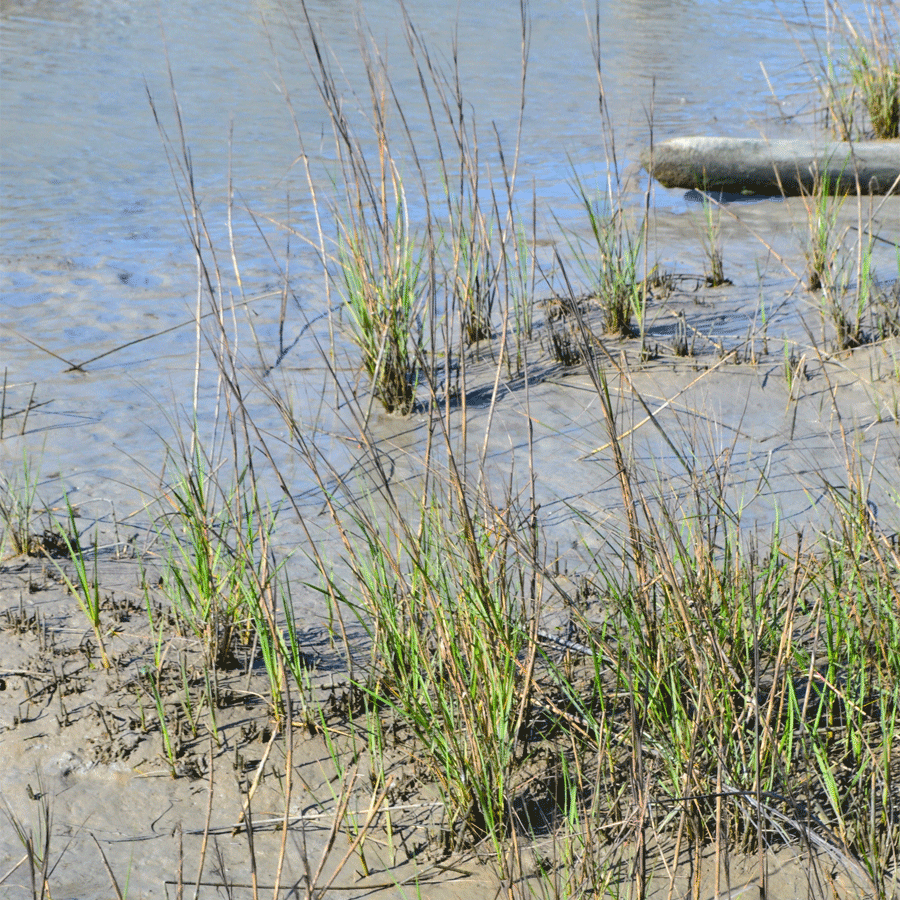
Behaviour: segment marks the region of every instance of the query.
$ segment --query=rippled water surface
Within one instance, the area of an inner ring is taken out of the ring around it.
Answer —
[[[2,366],[6,377],[3,461],[15,469],[23,447],[42,456],[45,476],[59,472],[63,486],[94,502],[121,497],[122,485],[151,487],[162,469],[164,443],[173,441],[172,417],[190,406],[195,374],[196,271],[172,165],[178,165],[180,134],[172,96],[177,95],[195,183],[234,305],[250,300],[234,317],[249,364],[263,366],[275,358],[286,260],[294,293],[281,339],[286,346],[301,336],[282,366],[294,383],[302,410],[326,425],[333,398],[323,392],[320,351],[300,332],[326,305],[317,259],[301,238],[314,235],[310,191],[300,164],[301,140],[324,194],[334,149],[325,110],[307,67],[306,27],[298,2],[99,0],[5,0],[2,10]],[[593,179],[605,170],[591,30],[599,29],[602,77],[623,170],[648,142],[650,109],[656,138],[693,133],[744,135],[789,133],[797,127],[779,113],[807,112],[813,93],[804,55],[823,31],[805,21],[799,2],[777,6],[758,0],[618,0],[586,13],[580,0],[534,0],[528,7],[529,51],[518,185],[538,206],[539,230],[550,231],[572,206],[571,175]],[[447,73],[456,47],[462,88],[489,162],[498,136],[506,148],[514,147],[520,90],[522,27],[515,4],[410,0],[406,8],[423,42]],[[339,77],[367,104],[358,28],[367,28],[386,59],[414,135],[430,131],[409,60],[399,6],[392,0],[365,3],[362,27],[358,5],[337,0],[309,0],[309,13],[328,42]],[[204,365],[199,378],[201,426],[211,430],[219,387],[213,367]],[[235,198],[231,230],[244,296],[233,277],[227,214],[230,184]],[[278,417],[260,395],[256,413],[262,426],[280,434]],[[679,207],[682,195],[660,191],[659,204]],[[262,361],[253,345],[254,333],[272,353]],[[273,221],[293,223],[292,242]],[[31,398],[35,406],[27,420],[19,413]]]

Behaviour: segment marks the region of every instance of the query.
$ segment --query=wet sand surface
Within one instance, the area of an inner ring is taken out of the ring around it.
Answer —
[[[0,684],[0,789],[5,802],[0,863],[8,897],[32,895],[19,829],[38,837],[44,809],[50,813],[53,897],[108,897],[112,888],[99,850],[131,897],[176,897],[179,866],[184,884],[193,885],[207,835],[200,897],[212,897],[227,882],[236,897],[251,896],[247,833],[238,827],[243,801],[257,780],[251,805],[258,884],[269,889],[280,850],[285,802],[285,742],[274,739],[260,651],[245,647],[233,670],[219,673],[218,744],[211,740],[204,710],[195,710],[197,733],[192,733],[184,688],[197,699],[209,671],[197,640],[153,636],[143,583],[154,584],[154,546],[143,526],[130,544],[110,530],[119,513],[99,523],[110,539],[99,569],[112,669],[103,669],[90,631],[51,559],[9,558],[0,567]],[[776,520],[783,538],[795,532],[828,533],[831,487],[843,490],[854,467],[862,465],[873,521],[886,535],[898,532],[896,485],[900,476],[898,410],[900,346],[896,337],[849,351],[831,352],[815,298],[782,269],[751,280],[726,246],[726,272],[738,283],[711,289],[697,271],[678,271],[649,304],[647,334],[654,358],[640,360],[638,341],[603,338],[592,303],[580,306],[582,325],[596,332],[594,361],[606,371],[621,438],[649,494],[686,511],[697,471],[720,483],[745,532],[770,542]],[[532,469],[547,555],[572,579],[609,563],[610,536],[625,534],[618,487],[596,390],[583,362],[564,366],[550,352],[550,328],[581,331],[576,316],[549,312],[549,302],[527,349],[528,367],[513,372],[495,339],[471,350],[454,404],[454,449],[476,469],[490,418],[485,469],[497,492],[523,490]],[[433,844],[441,816],[428,786],[416,782],[414,765],[399,766],[401,783],[383,804],[391,810],[396,857],[389,850],[384,813],[366,851],[367,876],[353,853],[326,896],[417,896],[405,879],[418,878],[422,897],[493,896],[497,888],[478,854],[436,859]],[[294,730],[285,883],[302,883],[304,853],[314,871],[326,847],[335,803],[335,767],[321,734],[301,723]],[[301,643],[308,656],[311,692],[337,713],[349,697],[347,668],[329,642],[319,595],[299,587],[293,597],[297,610],[307,609]],[[398,493],[414,499],[420,486],[428,417],[424,406],[405,419],[373,411],[372,430]],[[771,896],[824,896],[808,885],[807,851],[781,847],[768,852]],[[159,652],[167,656],[161,702],[181,706],[181,745],[173,772],[158,723],[150,671]],[[340,559],[339,547],[322,519],[321,498],[305,500],[327,558]],[[363,820],[374,799],[362,754],[352,800]],[[759,865],[735,855],[730,861],[732,885],[752,882]],[[773,232],[785,228],[782,205],[751,207],[755,229],[766,225],[758,211],[774,213]],[[349,454],[346,484],[363,494],[370,480]],[[336,868],[351,838],[343,828],[323,870]],[[680,322],[695,355],[678,357],[673,348]],[[301,547],[296,559],[298,583],[315,577]],[[289,547],[298,528],[289,513],[277,541]],[[711,897],[716,882],[707,868],[698,896]],[[867,896],[843,874],[844,896]],[[460,442],[464,395],[468,448]],[[785,366],[785,346],[796,376],[790,385]],[[146,575],[133,557],[135,549],[145,558]],[[678,222],[662,221],[658,230],[678,228]],[[97,522],[89,506],[80,515]]]

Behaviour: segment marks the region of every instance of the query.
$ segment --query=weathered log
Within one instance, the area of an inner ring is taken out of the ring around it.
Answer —
[[[900,191],[900,140],[854,143],[700,137],[682,137],[665,141],[652,147],[641,152],[641,165],[664,186],[730,193],[795,196],[814,189],[817,179],[824,181],[825,175],[831,192],[856,192],[857,179],[863,193],[883,194]]]

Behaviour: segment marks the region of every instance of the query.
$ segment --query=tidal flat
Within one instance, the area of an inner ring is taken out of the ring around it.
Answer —
[[[806,196],[770,199],[664,191],[640,174],[637,150],[685,121],[712,128],[716,115],[684,112],[667,82],[659,115],[651,115],[653,81],[601,66],[606,19],[581,22],[594,105],[592,167],[581,152],[538,180],[549,149],[560,154],[558,117],[541,140],[529,141],[534,105],[526,89],[547,17],[526,7],[503,43],[505,118],[468,102],[465,54],[437,55],[402,7],[395,55],[359,22],[347,69],[324,38],[337,25],[312,3],[299,18],[260,20],[304,60],[300,82],[276,49],[267,82],[298,125],[281,204],[242,199],[227,159],[194,156],[177,70],[141,88],[179,216],[154,220],[142,203],[127,204],[128,241],[166,248],[166,259],[116,250],[103,262],[41,242],[69,240],[51,215],[4,243],[10,318],[0,410],[0,887],[12,897],[383,897],[890,898],[899,888],[900,507],[900,197],[833,193],[821,179]],[[768,117],[734,106],[742,128],[827,134],[836,123],[868,130],[871,117],[836,56],[775,84],[797,87]],[[617,126],[615,99],[637,83],[647,90],[647,117]],[[642,36],[666,26],[665,14],[628,6]],[[874,26],[867,59],[893,44]],[[540,109],[566,106],[551,92]],[[842,21],[821,23],[836,41]],[[108,221],[101,204],[86,220]]]

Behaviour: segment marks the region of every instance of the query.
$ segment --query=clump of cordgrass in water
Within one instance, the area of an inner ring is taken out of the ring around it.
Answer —
[[[812,191],[802,195],[808,221],[808,237],[803,249],[807,269],[806,287],[808,291],[821,292],[822,321],[830,321],[835,333],[834,345],[837,350],[853,349],[863,343],[862,316],[867,304],[871,272],[861,268],[853,309],[847,308],[847,298],[850,293],[850,278],[843,237],[838,224],[840,214],[846,200],[846,194],[834,194],[828,174],[817,178]],[[870,252],[865,258],[870,259]]]
[[[884,139],[892,139],[900,137],[900,55],[893,61],[893,65],[884,63],[861,48],[855,52],[851,70],[854,85],[859,89],[876,137]]]
[[[783,353],[783,371],[788,388],[789,402],[798,399],[795,395],[795,387],[808,379],[806,354],[797,356],[794,346],[785,338]]]
[[[536,262],[527,242],[515,199],[528,47],[528,24],[522,7],[522,103],[516,144],[511,150],[496,143],[496,170],[482,165],[474,118],[462,93],[459,72],[446,77],[408,19],[410,61],[417,73],[431,131],[424,138],[408,127],[409,118],[386,61],[371,34],[360,35],[371,115],[362,114],[363,127],[351,127],[351,101],[336,80],[317,29],[309,18],[307,36],[316,53],[312,71],[333,128],[340,174],[330,176],[341,197],[330,204],[338,228],[337,279],[350,313],[353,338],[361,349],[363,367],[373,382],[373,393],[390,412],[407,413],[413,409],[417,380],[441,357],[449,384],[458,339],[462,357],[470,346],[491,337],[499,319],[514,332],[517,352],[505,354],[509,368],[522,366],[523,341],[531,337],[534,269]],[[500,172],[504,183],[484,191],[484,180]],[[405,178],[399,176],[397,140],[402,142]],[[330,261],[321,230],[318,245],[323,261]],[[318,192],[311,171],[306,172],[314,202]],[[415,236],[409,227],[409,208],[416,210]],[[330,287],[335,269],[326,264]],[[432,159],[434,168],[427,172],[423,161]],[[406,187],[416,198],[407,205]],[[403,122],[395,133],[390,123]]]
[[[829,177],[827,172],[815,181],[812,192],[801,195],[807,213],[808,235],[803,250],[807,271],[806,288],[810,291],[818,291],[827,286],[832,287],[837,284],[842,267],[841,250],[841,237],[838,233],[838,218],[846,199],[846,194],[834,194]]]
[[[820,82],[826,113],[832,129],[841,140],[849,141],[869,136],[881,139],[900,138],[900,55],[896,21],[891,20],[891,15],[896,16],[891,3],[872,2],[865,4],[865,24],[856,23],[838,3],[830,4],[829,11],[839,23],[837,39],[841,49],[833,46],[830,34],[828,47],[822,53]],[[861,125],[867,118],[870,128],[868,133]]]
[[[58,865],[66,848],[54,858],[51,848],[54,834],[54,821],[52,807],[52,792],[45,790],[39,771],[37,777],[38,791],[34,792],[30,785],[28,789],[30,794],[36,802],[36,807],[27,806],[23,810],[14,810],[7,799],[3,798],[3,813],[11,828],[10,835],[14,834],[26,852],[21,862],[27,863],[26,869],[30,876],[33,897],[50,897],[51,875]],[[33,809],[37,820],[36,830],[31,821]]]
[[[707,285],[711,287],[718,287],[732,282],[724,276],[724,262],[721,229],[721,208],[719,203],[706,192],[702,192],[702,202],[704,218],[704,225],[701,231],[701,238],[708,265],[706,276]]]
[[[873,336],[874,340],[882,340],[900,335],[900,249],[898,249],[898,277],[892,286],[878,285],[872,287],[873,295],[872,305]]]
[[[575,189],[586,213],[590,235],[587,248],[580,244],[572,247],[591,294],[601,307],[604,331],[622,337],[635,336],[634,317],[642,321],[645,299],[643,282],[638,276],[642,253],[642,229],[629,229],[621,200],[599,204],[589,194],[581,182],[576,180]]]
[[[897,22],[890,22],[885,8],[880,4],[876,7],[867,7],[868,26],[869,36],[862,36],[850,20],[845,16],[844,21],[851,38],[848,66],[853,85],[858,90],[875,136],[882,139],[900,138],[900,37],[897,33]]]
[[[809,291],[820,292],[823,322],[829,322],[834,330],[833,347],[839,351],[853,349],[871,341],[897,334],[898,318],[886,290],[878,283],[873,267],[873,247],[877,236],[872,233],[873,215],[868,229],[860,228],[854,263],[846,246],[847,229],[841,230],[839,219],[848,195],[834,192],[827,174],[815,181],[812,192],[801,195],[807,212],[808,234],[803,250],[807,265],[806,286]],[[857,196],[858,222],[863,223],[862,194]]]
[[[467,344],[473,344],[490,337],[492,332],[492,314],[497,301],[499,270],[492,256],[490,235],[486,231],[480,210],[469,210],[468,224],[460,213],[454,222],[458,233],[453,236],[456,265],[455,297],[458,307],[463,337]]]
[[[473,279],[471,288],[465,288],[461,302],[462,312],[462,324],[467,343],[471,344],[489,338],[491,334],[491,310],[494,304],[496,292],[494,288],[490,283],[490,276],[483,277],[476,275]]]
[[[574,366],[580,364],[583,359],[580,349],[581,342],[580,337],[570,325],[566,324],[561,325],[550,323],[548,327],[549,332],[550,352],[553,359],[565,366]]]
[[[346,300],[352,323],[352,336],[362,352],[363,367],[372,381],[374,392],[387,412],[410,413],[414,402],[418,365],[414,334],[419,324],[419,277],[422,263],[421,250],[411,238],[406,200],[401,181],[392,168],[393,209],[387,198],[387,185],[382,183],[383,206],[379,213],[366,213],[361,200],[353,213],[342,225],[339,260]]]

